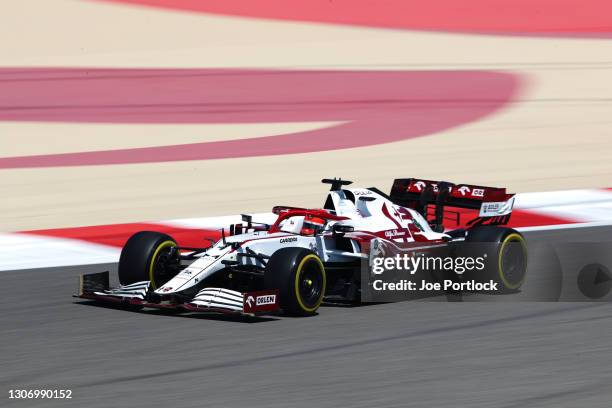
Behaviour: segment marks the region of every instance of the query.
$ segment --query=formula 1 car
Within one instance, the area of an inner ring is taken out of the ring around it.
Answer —
[[[495,244],[488,254],[494,265],[483,273],[509,291],[521,287],[526,272],[527,256],[525,241],[519,232],[502,226],[509,221],[514,200],[514,194],[507,194],[505,189],[416,179],[395,179],[389,195],[375,188],[345,188],[352,182],[339,179],[323,179],[331,188],[321,209],[280,206],[274,207],[275,221],[270,224],[255,221],[251,215],[242,215],[242,221],[221,230],[222,238],[205,248],[183,248],[169,235],[148,231],[138,232],[129,239],[122,250],[118,267],[119,287],[109,288],[109,272],[81,275],[79,297],[127,304],[139,307],[168,308],[200,312],[214,312],[253,315],[281,310],[288,315],[313,315],[325,299],[342,299],[359,302],[361,298],[361,272],[375,253],[409,244],[412,251],[424,248],[442,248],[450,251],[458,242],[485,242]],[[479,214],[465,226],[444,233],[443,221],[451,214],[459,217],[460,213],[449,208],[476,210]]]

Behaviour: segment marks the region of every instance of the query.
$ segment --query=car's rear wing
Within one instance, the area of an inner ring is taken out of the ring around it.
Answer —
[[[390,194],[391,200],[400,205],[412,208],[418,211],[427,218],[428,205],[435,205],[435,218],[432,223],[437,226],[441,225],[444,217],[444,207],[453,207],[478,210],[478,216],[469,222],[468,225],[481,224],[485,223],[498,225],[508,223],[514,203],[514,194],[507,193],[505,188],[490,187],[467,184],[458,184],[411,178],[405,179],[395,179]]]

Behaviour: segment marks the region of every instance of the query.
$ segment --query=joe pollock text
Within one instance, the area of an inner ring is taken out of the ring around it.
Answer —
[[[492,280],[488,282],[478,282],[473,280],[462,282],[458,282],[450,280],[445,280],[442,282],[427,282],[425,281],[415,282],[408,280],[403,280],[395,282],[386,282],[382,280],[375,280],[373,283],[373,289],[377,291],[430,291],[435,290],[470,291],[488,291],[493,292],[498,290],[498,284]]]

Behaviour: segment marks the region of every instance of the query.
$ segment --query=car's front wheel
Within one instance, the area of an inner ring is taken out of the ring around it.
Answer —
[[[264,275],[264,281],[266,288],[279,290],[279,296],[280,306],[286,314],[300,316],[311,315],[315,313],[321,304],[326,290],[326,275],[324,266],[318,255],[308,249],[300,248],[282,248],[274,253],[268,261]]]
[[[119,281],[123,285],[144,281],[150,281],[150,288],[155,289],[163,285],[177,273],[180,266],[175,250],[177,244],[173,238],[168,235],[162,233],[149,231],[141,231],[131,236],[126,243],[121,252],[118,268]]]

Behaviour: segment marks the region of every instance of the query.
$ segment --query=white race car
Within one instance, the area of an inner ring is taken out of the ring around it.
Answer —
[[[494,243],[488,258],[495,259],[494,267],[482,272],[508,290],[516,290],[522,285],[526,271],[526,246],[522,235],[513,229],[502,227],[510,218],[514,197],[503,189],[416,179],[395,179],[389,196],[375,188],[346,188],[351,182],[339,179],[324,179],[331,187],[322,210],[280,206],[273,209],[276,219],[272,224],[256,222],[251,215],[242,215],[242,222],[223,229],[221,239],[206,248],[188,248],[179,246],[172,237],[158,232],[144,231],[131,236],[122,250],[118,267],[119,287],[109,288],[109,272],[82,275],[78,297],[120,303],[142,307],[184,309],[190,311],[232,313],[251,315],[274,312],[279,309],[290,315],[313,315],[325,299],[361,300],[361,269],[371,264],[372,257],[389,248],[399,250],[407,246],[412,251],[428,248],[441,248],[449,254],[457,254],[451,249],[460,242],[481,242]],[[468,223],[468,227],[444,232],[443,219],[458,212],[449,211],[448,207],[478,210],[478,216]]]

